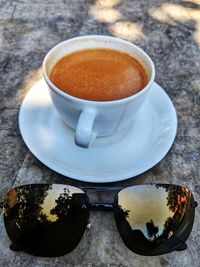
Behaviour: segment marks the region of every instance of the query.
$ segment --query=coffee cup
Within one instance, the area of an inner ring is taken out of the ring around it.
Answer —
[[[52,48],[45,57],[42,66],[44,78],[48,86],[51,98],[54,106],[65,123],[70,127],[75,130],[75,143],[81,147],[88,148],[95,138],[105,137],[117,133],[130,125],[134,120],[148,95],[155,77],[155,67],[150,57],[139,47],[127,41],[115,37],[99,35],[90,35],[88,36],[76,37],[62,42]],[[128,54],[137,60],[144,68],[147,74],[148,81],[142,90],[130,96],[116,100],[110,101],[93,101],[76,97],[60,90],[50,79],[50,74],[53,67],[63,56],[85,49],[90,49],[93,48],[101,48],[117,50]]]

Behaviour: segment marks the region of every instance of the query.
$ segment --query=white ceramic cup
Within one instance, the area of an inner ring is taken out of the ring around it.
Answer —
[[[43,70],[43,74],[50,91],[51,98],[56,109],[66,124],[70,127],[75,130],[75,143],[79,146],[86,148],[88,148],[92,140],[93,140],[97,137],[101,137],[111,135],[121,130],[131,124],[145,100],[148,94],[148,92],[152,87],[155,75],[155,70],[154,65],[150,57],[141,49],[137,46],[127,41],[109,36],[95,35],[78,37],[66,40],[53,47],[47,54],[44,59],[42,68]],[[146,70],[148,77],[148,84],[139,92],[129,97],[118,100],[110,101],[91,101],[78,98],[75,97],[63,92],[51,82],[49,78],[52,68],[57,61],[65,55],[69,54],[76,51],[89,48],[109,48],[125,52],[137,59]]]

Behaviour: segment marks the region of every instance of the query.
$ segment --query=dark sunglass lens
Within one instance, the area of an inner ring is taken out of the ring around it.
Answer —
[[[159,184],[155,185],[141,185],[129,187],[120,191],[116,196],[114,203],[114,212],[117,226],[123,240],[130,250],[141,255],[157,255],[169,252],[176,249],[179,250],[186,248],[185,242],[191,231],[194,219],[194,206],[190,205],[194,201],[191,193],[187,188],[174,185],[166,185]]]
[[[4,207],[4,221],[7,232],[12,242],[11,249],[18,250],[22,250],[35,255],[42,256],[61,256],[71,251],[77,246],[83,235],[88,222],[89,214],[89,203],[86,194],[81,190],[75,187],[71,186],[53,184],[43,185],[28,185],[19,187],[11,190],[7,195]]]

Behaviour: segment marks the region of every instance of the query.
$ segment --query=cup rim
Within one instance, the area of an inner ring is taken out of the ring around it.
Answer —
[[[42,70],[44,78],[50,89],[52,89],[54,92],[63,97],[78,102],[82,104],[88,104],[93,105],[91,104],[100,105],[104,105],[119,104],[125,102],[134,100],[134,99],[139,97],[145,93],[151,86],[155,78],[155,67],[153,62],[149,55],[142,49],[136,45],[128,41],[115,37],[107,35],[83,35],[85,36],[80,36],[71,38],[61,42],[51,48],[46,55],[43,60],[42,66]],[[47,74],[46,69],[46,64],[48,59],[52,52],[53,52],[59,47],[72,41],[81,40],[88,40],[92,38],[94,39],[109,40],[117,40],[117,41],[128,45],[133,47],[137,49],[142,53],[143,53],[148,60],[151,66],[151,76],[148,82],[144,88],[138,92],[130,96],[123,98],[115,100],[103,101],[98,101],[83,99],[76,97],[64,92],[52,83]]]

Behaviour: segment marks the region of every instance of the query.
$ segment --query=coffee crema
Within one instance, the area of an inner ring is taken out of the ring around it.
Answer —
[[[122,99],[135,94],[142,90],[148,82],[148,80],[146,72],[142,65],[134,58],[128,54],[117,50],[104,48],[94,48],[88,49],[80,50],[64,56],[56,62],[51,71],[50,75],[50,79],[59,89],[68,94],[76,97],[82,99],[96,101],[109,101]]]

